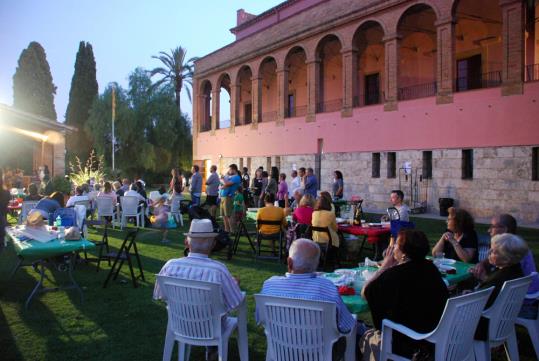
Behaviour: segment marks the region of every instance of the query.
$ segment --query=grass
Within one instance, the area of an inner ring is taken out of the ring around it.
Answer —
[[[0,256],[0,359],[7,361],[16,360],[40,361],[95,360],[105,361],[114,360],[160,360],[162,355],[167,316],[164,304],[152,300],[152,293],[156,274],[168,259],[181,257],[183,253],[183,233],[189,225],[186,221],[183,229],[171,231],[169,238],[174,241],[169,244],[160,244],[161,234],[156,230],[144,230],[139,233],[138,243],[146,280],[136,289],[132,287],[127,267],[122,268],[118,281],[110,283],[106,289],[101,288],[109,269],[105,261],[101,270],[96,272],[95,264],[78,263],[75,275],[76,280],[84,289],[84,304],[80,302],[78,295],[75,291],[51,292],[35,297],[28,310],[24,310],[24,302],[37,279],[37,274],[30,268],[21,269],[12,280],[7,278],[16,261],[15,253],[10,245]],[[221,251],[212,257],[226,264],[233,275],[241,278],[241,288],[248,294],[249,320],[248,328],[250,360],[265,360],[266,343],[263,330],[254,323],[254,294],[260,291],[263,281],[273,275],[285,273],[285,266],[272,261],[255,261],[250,253],[246,239],[242,239],[239,253],[230,261],[225,260],[225,252]],[[444,222],[435,220],[414,219],[418,228],[426,232],[432,243],[438,238],[445,228]],[[530,361],[535,359],[529,337],[523,330],[519,330],[519,346],[522,361]],[[520,233],[531,245],[538,264],[539,247],[539,230],[522,229]],[[118,248],[126,232],[111,231],[110,244]],[[236,341],[234,336],[229,347],[229,360],[238,360]],[[191,360],[203,360],[203,348],[194,348]],[[49,273],[50,279],[61,281],[67,278],[66,274],[59,272]],[[100,240],[100,230],[91,230],[90,239]],[[479,231],[486,232],[486,226],[479,225]],[[505,360],[505,357],[495,356],[494,360]],[[361,314],[360,318],[368,318],[369,314]]]

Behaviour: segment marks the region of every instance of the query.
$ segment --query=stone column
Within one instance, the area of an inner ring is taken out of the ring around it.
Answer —
[[[341,50],[343,61],[343,98],[341,114],[342,117],[350,117],[353,115],[354,97],[358,95],[358,78],[357,74],[358,62],[358,54],[356,50],[352,48]]]
[[[262,78],[252,76],[252,81],[252,120],[251,129],[257,129],[260,116],[261,116],[261,104],[262,106],[261,98],[261,94]]]
[[[237,85],[232,84],[231,87],[230,92],[231,90],[230,97],[230,116],[231,122],[229,132],[230,130],[230,134],[235,132],[235,126],[239,117],[239,109],[240,87]]]
[[[385,68],[384,91],[385,98],[384,111],[394,111],[398,110],[398,65],[399,61],[398,57],[399,37],[395,34],[384,39],[385,49]]]
[[[502,95],[505,96],[523,94],[524,64],[524,57],[525,53],[524,48],[525,14],[524,2],[517,0],[500,0],[500,5],[502,9],[502,24],[503,54],[502,85]]]
[[[213,90],[212,93],[212,109],[211,130],[211,134],[214,135],[216,130],[219,129],[220,114],[219,113],[220,107],[219,103],[220,97],[220,88],[217,90]]]
[[[437,33],[437,65],[436,69],[437,75],[437,104],[447,104],[453,102],[453,92],[455,81],[455,24],[452,18],[436,23]]]
[[[288,79],[289,71],[286,69],[277,69],[277,76],[278,98],[278,111],[276,123],[277,126],[284,125],[284,120],[288,112]]]
[[[316,118],[317,103],[319,99],[320,75],[320,60],[314,60],[307,62],[307,84],[308,88],[307,97],[308,95],[307,104],[307,109],[306,122],[314,122]]]

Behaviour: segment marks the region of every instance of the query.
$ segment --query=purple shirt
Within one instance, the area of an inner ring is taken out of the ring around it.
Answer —
[[[532,273],[532,272],[536,272],[536,267],[535,265],[533,256],[531,251],[530,250],[522,260],[521,263],[521,267],[524,275],[526,276]],[[532,283],[530,285],[527,294],[531,294],[535,293],[539,291],[539,275],[537,275],[532,279]]]
[[[284,200],[286,195],[288,194],[288,187],[286,181],[282,180],[284,181],[280,181],[278,186],[277,197],[278,200]]]

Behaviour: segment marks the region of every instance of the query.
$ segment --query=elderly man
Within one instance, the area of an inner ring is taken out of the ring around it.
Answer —
[[[327,279],[317,277],[315,272],[319,262],[320,254],[320,248],[314,241],[301,238],[294,241],[291,246],[289,252],[289,256],[287,260],[288,268],[288,273],[284,276],[274,276],[265,281],[261,293],[268,295],[293,298],[333,302],[336,304],[337,316],[337,325],[340,332],[345,333],[349,332],[355,324],[355,320],[344,304],[333,283]]]
[[[291,195],[294,195],[295,191],[298,189],[302,188],[301,180],[302,180],[300,176],[298,176],[298,172],[295,170],[294,169],[291,173],[291,181],[289,189]]]
[[[292,194],[293,198],[291,203],[290,203],[288,208],[286,210],[287,215],[292,214],[297,207],[298,209],[302,196],[303,198],[304,192],[303,188],[297,188]]]

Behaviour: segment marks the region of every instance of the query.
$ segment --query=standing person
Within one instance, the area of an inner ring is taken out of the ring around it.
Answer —
[[[192,170],[192,174],[190,184],[191,204],[196,206],[200,205],[200,200],[202,189],[202,177],[199,172],[199,166],[197,165],[193,165]]]
[[[305,189],[305,182],[306,172],[306,168],[302,167],[300,167],[298,171],[298,176],[300,179],[300,184],[301,188]]]
[[[268,185],[268,183],[269,175],[267,171],[262,171],[262,189],[261,193],[259,197],[259,208],[265,207],[264,206],[264,201],[266,193],[266,189]]]
[[[242,186],[244,199],[246,206],[250,206],[252,202],[251,199],[249,191],[250,179],[249,171],[247,167],[243,167],[242,180]]]
[[[210,215],[214,218],[216,217],[217,205],[217,201],[219,193],[219,189],[220,181],[218,174],[216,172],[217,168],[214,164],[210,168],[210,175],[206,182],[206,204],[210,206],[209,211]]]
[[[339,200],[343,198],[344,188],[343,175],[341,171],[337,170],[334,173],[334,180],[332,188],[333,192],[333,200]]]
[[[271,169],[271,173],[268,178],[268,183],[265,189],[265,193],[269,193],[274,195],[276,198],[276,196],[278,189],[279,175],[279,171],[277,167],[272,167]]]
[[[221,188],[220,193],[221,200],[220,209],[223,220],[225,232],[233,232],[233,201],[237,188],[241,186],[241,177],[238,172],[237,164],[231,164],[227,174],[228,176],[224,182]]]
[[[258,168],[255,172],[255,176],[252,180],[251,187],[253,195],[253,206],[255,207],[259,207],[259,199],[262,192],[262,171]]]
[[[318,181],[315,175],[314,176],[314,172],[313,168],[308,168],[306,173],[305,180],[305,194],[309,194],[315,198],[317,197]]]
[[[295,170],[294,169],[291,173],[291,180],[289,190],[290,194],[293,195],[297,189],[301,188],[301,177],[298,176],[298,172]]]
[[[7,216],[8,210],[7,208],[11,197],[9,192],[5,189],[4,184],[4,178],[2,169],[0,169],[0,253],[5,245],[5,228],[7,225]]]
[[[182,197],[183,189],[183,178],[180,172],[177,168],[175,168],[171,170],[171,176],[172,176],[171,180],[169,184],[169,191],[172,195],[172,198],[177,197],[177,196]]]
[[[284,208],[285,208],[286,204],[286,202],[288,199],[288,187],[286,181],[286,174],[282,173],[279,176],[279,181],[277,194],[277,198],[279,205],[279,207]]]

